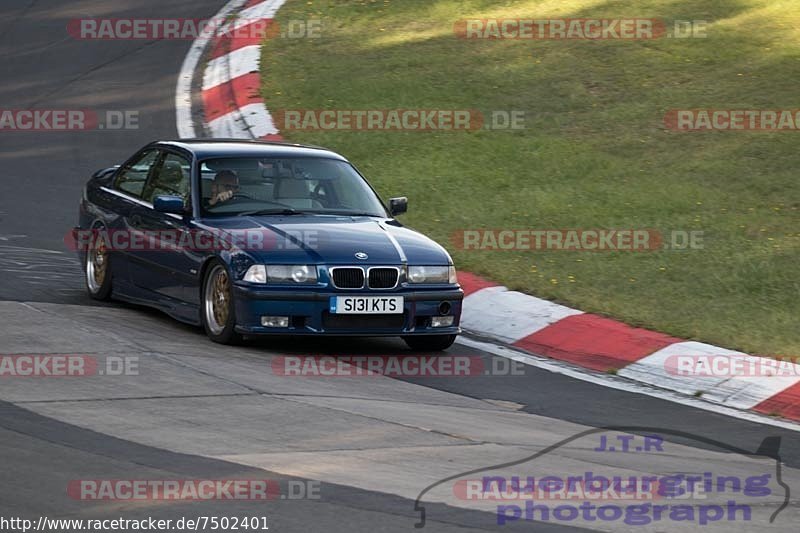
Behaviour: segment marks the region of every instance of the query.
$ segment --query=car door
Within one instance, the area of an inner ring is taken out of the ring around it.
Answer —
[[[110,188],[102,190],[107,198],[107,203],[116,216],[108,229],[113,233],[120,232],[117,246],[112,243],[115,259],[112,263],[113,273],[115,280],[121,290],[131,283],[130,266],[130,252],[129,239],[125,238],[130,232],[130,218],[141,204],[144,187],[150,175],[161,156],[159,150],[150,148],[136,154],[117,171]]]
[[[141,236],[142,246],[137,246],[137,250],[131,254],[131,274],[133,282],[139,287],[156,293],[171,300],[185,301],[187,296],[186,285],[194,282],[197,260],[191,225],[191,160],[188,155],[164,150],[160,158],[143,189],[142,204],[135,209],[131,218],[131,225]],[[153,207],[154,199],[160,195],[178,196],[183,198],[186,209],[186,215],[158,212]]]

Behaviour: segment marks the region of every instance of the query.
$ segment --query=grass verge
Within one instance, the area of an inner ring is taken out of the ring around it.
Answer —
[[[645,0],[633,6],[597,0],[533,1],[382,0],[378,1],[289,0],[276,16],[283,28],[294,20],[323,19],[320,39],[271,39],[265,44],[262,61],[263,93],[270,109],[436,109],[525,110],[525,131],[426,132],[283,132],[288,139],[327,146],[349,157],[385,197],[407,194],[411,207],[403,222],[437,239],[451,251],[458,267],[490,278],[515,289],[637,325],[750,352],[786,356],[800,355],[800,280],[800,205],[798,132],[675,132],[664,127],[663,118],[669,109],[715,108],[758,109],[798,108],[796,80],[800,79],[800,6],[793,0]],[[530,252],[458,250],[451,237],[458,229],[648,228],[703,232],[703,249],[639,253],[546,251]],[[452,31],[455,20],[492,17],[564,18],[613,17],[660,17],[670,26],[674,20],[707,20],[706,38],[629,41],[587,41],[461,40]]]

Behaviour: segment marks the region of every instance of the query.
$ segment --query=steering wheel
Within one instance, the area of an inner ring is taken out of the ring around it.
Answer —
[[[255,199],[251,196],[244,193],[239,192],[235,193],[231,196],[231,199],[246,199],[253,200]]]

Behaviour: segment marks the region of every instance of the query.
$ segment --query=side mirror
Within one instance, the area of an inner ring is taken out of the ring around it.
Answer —
[[[182,215],[186,214],[186,210],[184,206],[184,200],[180,196],[166,195],[159,195],[154,198],[153,207],[158,212]]]
[[[100,178],[105,177],[119,169],[121,165],[114,165],[116,166],[100,169],[92,174],[92,179],[96,179]]]
[[[391,198],[389,201],[389,210],[391,215],[394,216],[401,214],[406,213],[408,208],[408,201],[407,197],[398,197],[396,198]]]

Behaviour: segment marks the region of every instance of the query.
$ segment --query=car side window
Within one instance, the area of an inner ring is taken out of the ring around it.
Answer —
[[[141,198],[143,193],[145,184],[151,169],[158,159],[159,153],[157,150],[149,150],[141,155],[138,159],[122,168],[116,178],[114,185],[115,189],[126,193],[137,198]]]
[[[152,174],[149,180],[144,187],[143,200],[152,203],[155,197],[161,195],[178,196],[184,199],[184,203],[188,208],[190,195],[189,196],[190,187],[191,165],[189,160],[179,155],[171,153],[167,153],[161,162]]]

